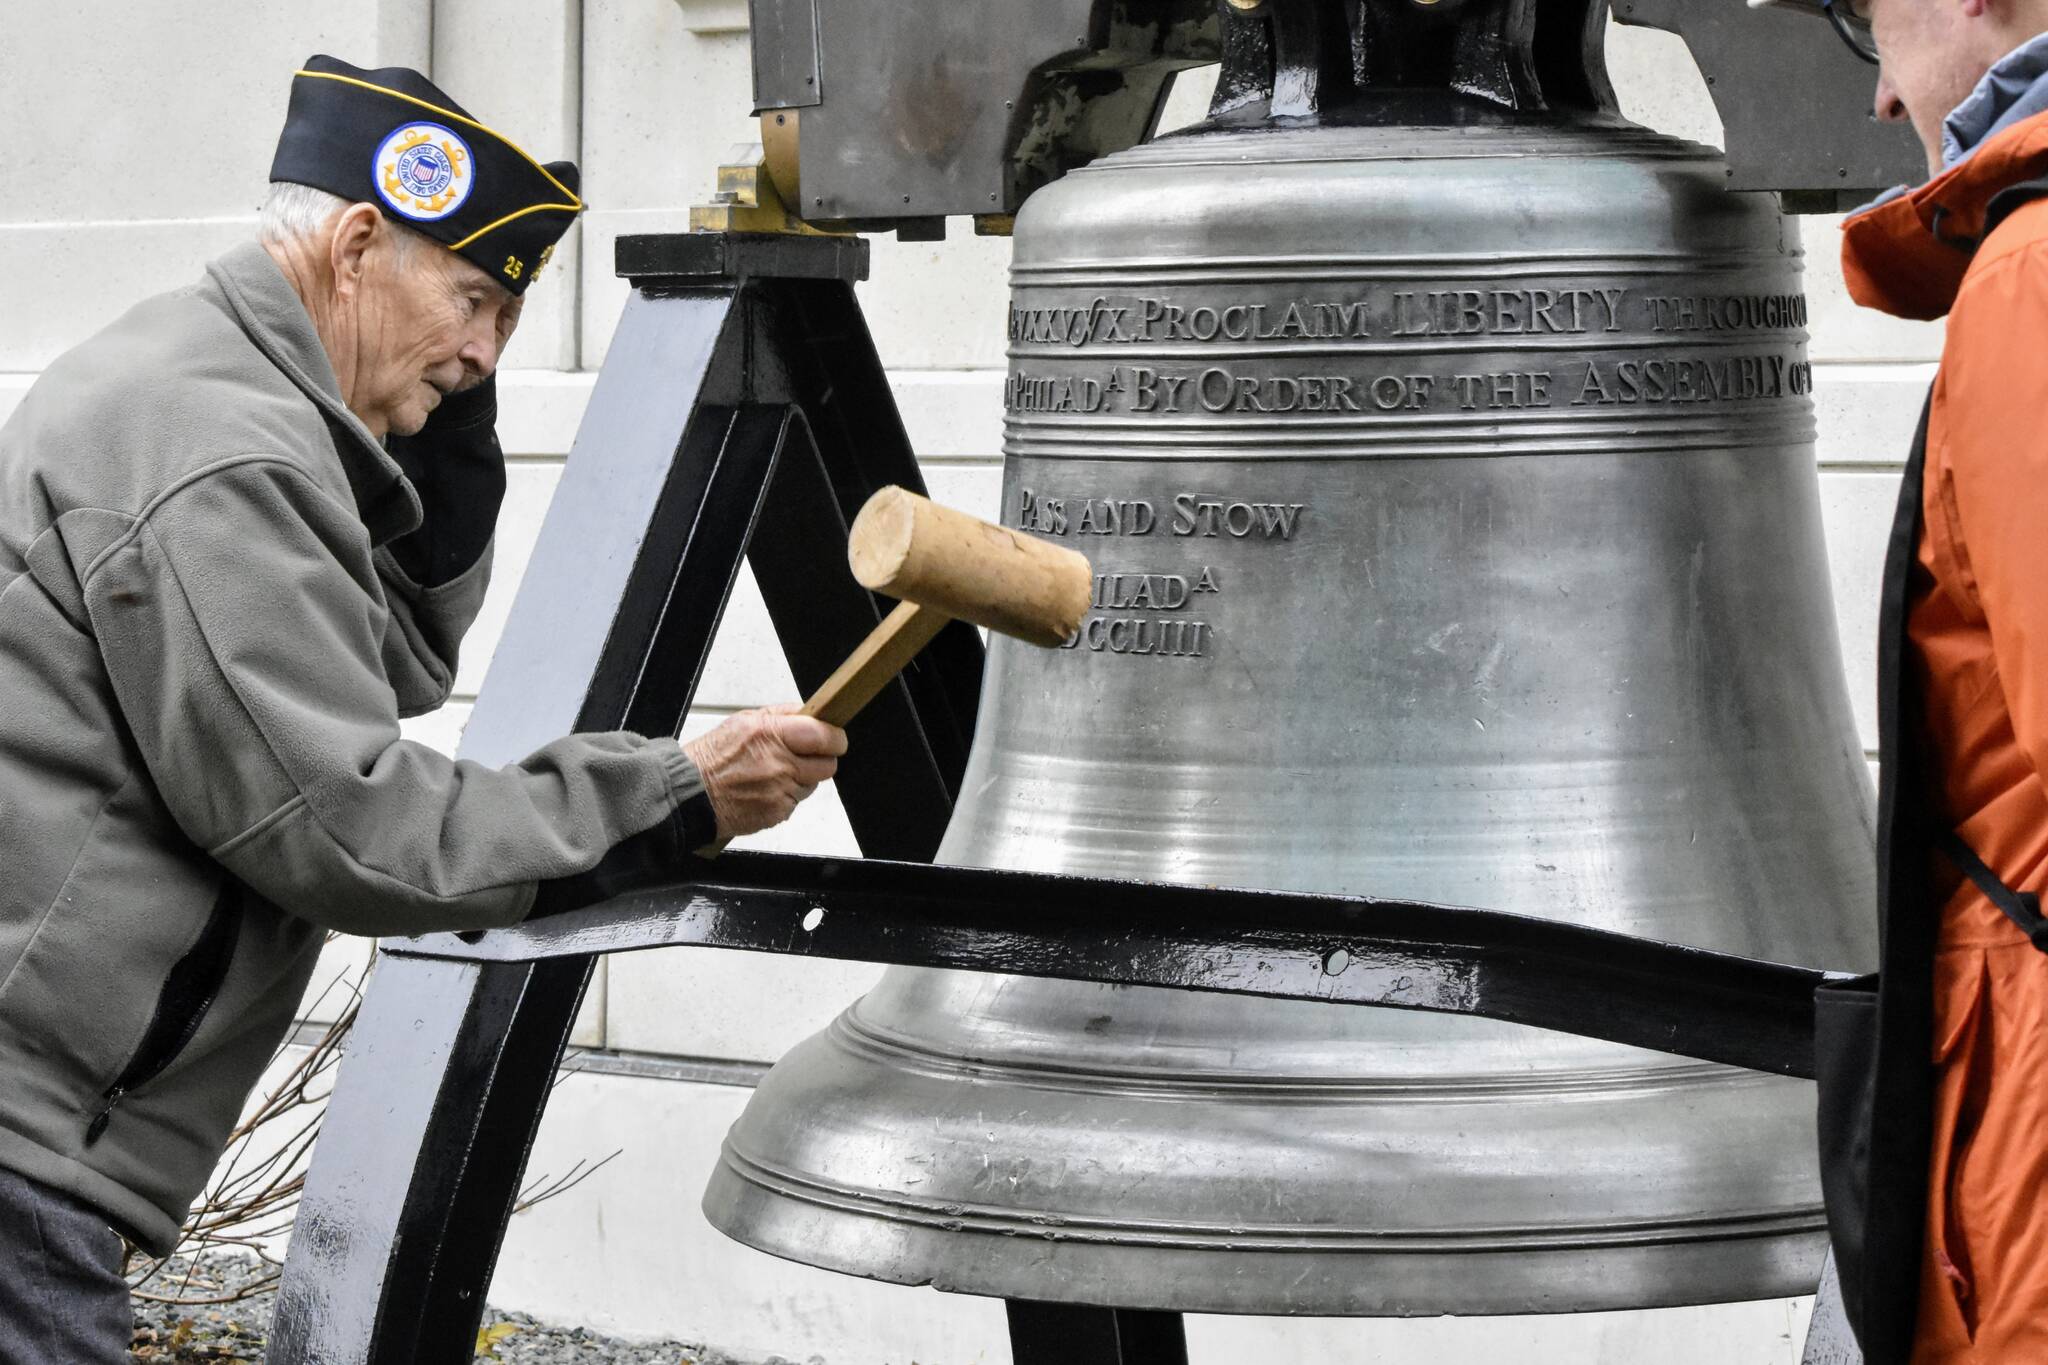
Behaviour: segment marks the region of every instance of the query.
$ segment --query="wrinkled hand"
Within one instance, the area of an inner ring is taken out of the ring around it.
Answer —
[[[682,746],[701,772],[717,819],[719,840],[724,841],[772,827],[788,819],[797,805],[836,772],[837,758],[848,749],[844,730],[798,713],[801,707],[791,704],[737,713],[710,732]]]

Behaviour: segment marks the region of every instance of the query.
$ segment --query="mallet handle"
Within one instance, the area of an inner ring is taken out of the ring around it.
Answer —
[[[860,712],[952,618],[940,610],[906,601],[899,604],[802,707],[802,713],[842,727]]]
[[[805,703],[801,713],[842,727],[863,709],[952,618],[940,610],[902,601]],[[721,840],[697,850],[699,857],[716,858],[730,841]]]

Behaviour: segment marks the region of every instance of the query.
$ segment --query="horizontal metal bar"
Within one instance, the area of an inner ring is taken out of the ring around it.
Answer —
[[[776,233],[693,232],[621,235],[614,246],[615,273],[644,288],[705,283],[751,277],[790,279],[833,279],[853,283],[867,278],[869,249],[866,240],[851,236],[810,236]]]
[[[756,1088],[773,1065],[768,1062],[731,1060],[625,1051],[570,1049],[557,1070],[563,1079],[573,1075],[610,1076],[746,1089]]]
[[[490,933],[384,941],[386,953],[503,962],[674,946],[717,947],[803,956],[1357,1004],[1487,1017],[1779,1074],[1812,1076],[1812,991],[1832,974],[1520,915],[1348,896],[1192,887],[906,863],[731,853],[705,865],[701,875]]]

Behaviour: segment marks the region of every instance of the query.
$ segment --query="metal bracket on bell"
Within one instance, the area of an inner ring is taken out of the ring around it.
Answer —
[[[1471,0],[1406,0],[1407,6],[1419,16],[1439,20],[1447,20],[1454,17],[1467,7]]]
[[[1218,0],[1223,20],[1222,68],[1210,110],[1212,117],[1259,104],[1274,118],[1312,117],[1325,108],[1344,103],[1355,93],[1352,32],[1347,13],[1353,0]]]
[[[1315,118],[1352,105],[1377,92],[1407,100],[1434,92],[1515,111],[1613,112],[1617,105],[1604,65],[1605,0],[1217,0],[1223,27],[1222,70],[1210,112],[1215,118],[1242,111],[1277,118]]]

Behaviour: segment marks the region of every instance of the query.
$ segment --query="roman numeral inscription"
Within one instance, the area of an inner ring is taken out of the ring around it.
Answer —
[[[1371,299],[1332,302],[1303,300],[1189,306],[1155,297],[1142,297],[1119,304],[1099,295],[1086,304],[1011,309],[1007,336],[1012,342],[1079,347],[1090,345],[1186,341],[1190,342],[1320,340],[1369,337],[1375,334]]]
[[[1211,622],[1188,614],[1202,607],[1204,596],[1221,592],[1217,571],[1206,564],[1192,575],[1115,571],[1097,573],[1090,607],[1103,614],[1091,614],[1062,648],[1102,653],[1171,658],[1206,658],[1215,632]]]

